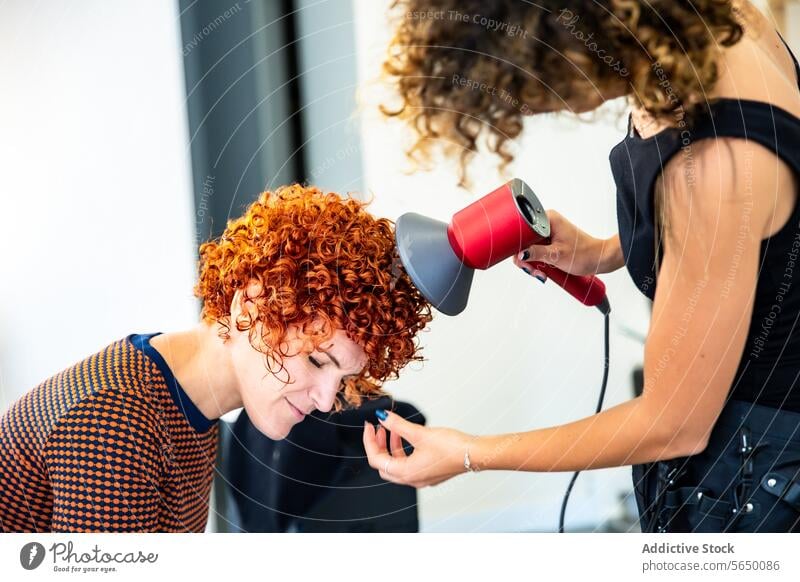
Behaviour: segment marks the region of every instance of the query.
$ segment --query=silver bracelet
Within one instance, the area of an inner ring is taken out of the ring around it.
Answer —
[[[469,442],[466,447],[463,464],[466,471],[469,472],[477,472],[480,470],[472,464],[469,456],[469,451],[470,447],[474,441],[478,436],[474,436]]]

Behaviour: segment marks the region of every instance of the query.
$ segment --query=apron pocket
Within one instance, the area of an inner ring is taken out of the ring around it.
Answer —
[[[731,515],[734,506],[729,502],[712,496],[709,489],[695,486],[689,486],[665,491],[665,502],[662,514],[662,518],[666,524],[666,530],[670,532],[692,532],[701,533],[720,532]]]
[[[780,462],[766,472],[760,480],[760,486],[754,498],[758,496],[762,515],[757,531],[774,532],[784,532],[797,531],[800,524],[800,456],[795,453],[794,458]]]

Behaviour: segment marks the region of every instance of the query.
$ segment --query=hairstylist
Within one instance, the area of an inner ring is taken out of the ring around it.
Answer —
[[[522,134],[525,115],[560,111],[585,113],[612,99],[625,97],[631,108],[627,135],[609,154],[616,187],[619,235],[605,241],[594,238],[551,209],[548,213],[554,235],[552,247],[532,247],[516,258],[517,265],[538,276],[532,261],[540,260],[576,274],[603,273],[626,267],[638,289],[654,302],[644,356],[645,392],[639,397],[572,423],[515,434],[472,436],[453,429],[420,427],[381,411],[380,427],[365,426],[364,442],[372,466],[387,480],[419,486],[432,485],[471,470],[569,471],[631,465],[643,531],[800,531],[800,387],[795,386],[800,370],[800,285],[797,258],[800,247],[800,205],[796,204],[800,153],[800,95],[797,62],[772,25],[749,2],[660,0],[592,2],[440,0],[400,0],[396,4],[399,22],[385,67],[394,80],[401,99],[401,108],[385,112],[409,120],[420,140],[410,154],[424,160],[431,148],[440,147],[461,159],[463,171],[481,142],[506,161],[512,160],[507,145]],[[404,456],[400,437],[414,445],[414,453]],[[501,90],[519,100],[497,98]]]

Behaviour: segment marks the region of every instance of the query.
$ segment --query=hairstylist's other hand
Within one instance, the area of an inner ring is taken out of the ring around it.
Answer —
[[[438,484],[465,471],[463,460],[465,449],[471,437],[457,430],[445,428],[430,428],[407,421],[395,413],[386,411],[386,419],[379,419],[381,425],[376,428],[366,421],[362,438],[370,466],[379,471],[381,478],[394,483],[408,485],[418,488]],[[402,446],[401,437],[415,448],[411,454],[407,455]],[[390,435],[387,449],[387,429]]]
[[[546,213],[550,222],[551,230],[551,245],[534,245],[520,252],[514,259],[514,264],[527,272],[542,280],[546,279],[545,274],[536,269],[536,262],[541,262],[552,265],[565,272],[578,275],[593,275],[604,272],[607,252],[613,243],[612,239],[606,240],[595,238],[579,228],[554,210],[547,210]]]

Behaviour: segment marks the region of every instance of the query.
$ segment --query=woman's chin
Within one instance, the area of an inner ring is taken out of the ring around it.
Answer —
[[[272,423],[268,425],[254,423],[257,429],[265,436],[273,440],[281,440],[287,437],[294,425],[287,423]]]

